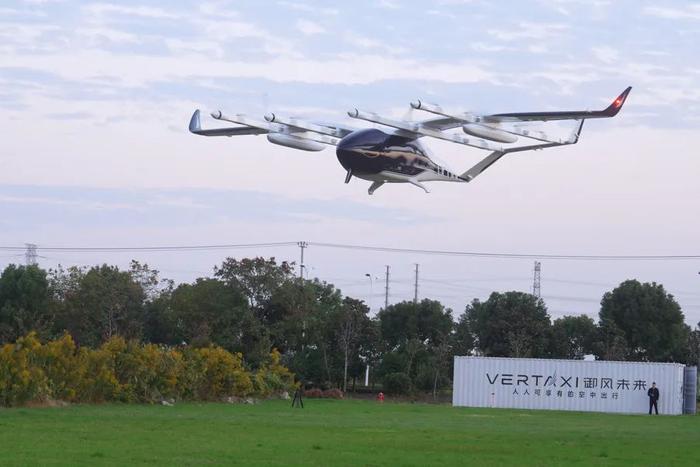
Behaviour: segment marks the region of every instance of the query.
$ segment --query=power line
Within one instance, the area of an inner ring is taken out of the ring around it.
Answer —
[[[156,252],[197,251],[236,249],[277,247],[290,246],[298,246],[299,242],[272,242],[270,243],[233,244],[197,245],[169,246],[146,246],[124,247],[65,247],[41,246],[37,248],[47,252],[135,252],[152,251]],[[17,251],[26,249],[26,247],[0,246],[0,251]]]
[[[443,250],[403,248],[318,242],[304,242],[309,246],[328,248],[381,252],[444,256],[493,258],[508,259],[546,259],[550,260],[617,261],[657,261],[700,260],[700,255],[596,255],[521,253],[490,252]],[[66,247],[46,246],[37,248],[43,251],[50,252],[167,252],[220,250],[298,246],[300,242],[296,241],[280,242],[241,244],[182,245],[158,246],[141,246],[119,247],[106,246],[90,247],[70,246]],[[24,251],[27,247],[21,246],[0,246],[0,251]]]
[[[478,252],[418,249],[385,247],[362,245],[354,245],[316,242],[308,242],[313,246],[356,250],[377,251],[395,253],[405,253],[431,255],[448,256],[488,257],[492,258],[515,259],[529,259],[544,258],[554,260],[700,260],[700,255],[586,255],[552,254],[510,253]]]

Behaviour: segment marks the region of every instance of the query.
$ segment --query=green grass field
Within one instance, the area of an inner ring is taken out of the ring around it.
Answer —
[[[119,465],[142,464],[182,465],[499,465],[700,465],[700,417],[644,416],[513,410],[453,408],[447,405],[376,403],[372,401],[306,400],[306,409],[291,409],[286,401],[270,401],[255,405],[201,404],[179,404],[173,407],[128,405],[74,406],[62,408],[0,409],[0,463],[4,465]]]

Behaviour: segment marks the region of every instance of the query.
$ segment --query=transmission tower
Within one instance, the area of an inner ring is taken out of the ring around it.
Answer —
[[[541,296],[541,264],[539,261],[535,261],[534,265],[533,288],[533,295],[538,298],[542,297]]]
[[[25,262],[27,266],[37,265],[37,245],[30,243],[25,243],[26,250],[25,253]]]

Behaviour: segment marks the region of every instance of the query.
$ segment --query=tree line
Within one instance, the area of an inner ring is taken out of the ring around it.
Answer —
[[[8,265],[0,277],[0,343],[12,342],[34,331],[41,340],[55,339],[68,332],[78,346],[96,348],[115,337],[142,343],[199,348],[215,345],[234,353],[242,353],[250,371],[265,365],[273,348],[279,350],[282,363],[306,386],[352,390],[363,383],[366,369],[369,365],[371,386],[395,393],[418,391],[435,392],[451,386],[452,364],[454,355],[470,355],[580,359],[589,354],[607,360],[698,362],[700,331],[685,324],[681,307],[662,285],[628,280],[602,297],[597,322],[585,315],[552,319],[543,300],[524,292],[493,292],[486,301],[472,300],[458,317],[437,300],[406,301],[392,304],[371,317],[364,301],[344,295],[332,283],[295,277],[294,264],[258,257],[243,259],[228,258],[214,268],[213,276],[177,285],[147,265],[134,261],[126,271],[110,265],[45,270],[36,266]]]

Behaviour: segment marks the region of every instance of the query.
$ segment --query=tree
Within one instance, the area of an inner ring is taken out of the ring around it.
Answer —
[[[141,339],[144,322],[144,303],[146,296],[140,284],[134,280],[129,272],[121,271],[115,266],[105,265],[93,267],[86,272],[78,268],[71,268],[67,271],[59,270],[52,277],[55,281],[52,288],[60,299],[56,325],[58,332],[67,329],[80,345],[96,346],[114,336],[120,336],[130,339]]]
[[[377,379],[375,375],[379,369],[386,347],[384,342],[381,337],[381,326],[379,320],[373,319],[368,321],[366,326],[359,338],[359,355],[362,361],[365,365],[370,367],[370,378],[372,389]]]
[[[601,360],[616,361],[622,361],[626,360],[629,353],[629,348],[622,331],[614,322],[607,322],[604,326],[599,323],[597,331],[597,337],[594,346],[594,352],[597,358]]]
[[[12,264],[7,266],[0,277],[0,342],[13,342],[18,338],[27,334],[31,331],[35,331],[46,338],[53,324],[50,295],[46,271],[34,265],[28,266],[19,266]]]
[[[176,338],[178,343],[183,341],[196,346],[207,346],[214,344],[233,352],[248,352],[244,345],[245,323],[253,316],[248,316],[249,312],[247,300],[241,293],[234,290],[219,280],[211,278],[199,278],[192,284],[181,284],[172,293],[170,300],[170,319],[175,322]]]
[[[252,309],[259,311],[267,304],[276,290],[287,280],[293,277],[293,265],[285,261],[278,265],[274,257],[267,259],[260,257],[251,259],[237,260],[233,258],[227,258],[220,267],[215,267],[215,275],[229,285],[241,291],[248,299]]]
[[[595,343],[598,336],[598,330],[594,321],[590,317],[583,315],[578,316],[565,316],[555,320],[552,324],[550,339],[550,356],[555,358],[574,359],[583,359],[584,355],[595,353]]]
[[[319,312],[319,292],[318,288],[323,286],[319,283],[295,278],[285,280],[275,291],[262,312],[265,325],[269,330],[273,346],[284,353],[299,351],[310,342],[307,328],[313,314]]]
[[[693,330],[689,333],[687,347],[687,354],[686,363],[690,365],[695,365],[700,366],[700,321]]]
[[[454,355],[465,356],[471,355],[474,349],[475,343],[473,334],[469,326],[469,321],[466,313],[461,315],[455,327],[454,342]]]
[[[405,301],[392,305],[380,311],[377,316],[381,324],[382,337],[392,348],[406,343],[411,339],[416,339],[429,345],[439,345],[451,332],[454,325],[451,315],[451,310],[446,308],[438,301],[424,299],[416,304],[411,301]]]
[[[355,352],[358,339],[362,329],[366,327],[366,323],[368,319],[369,308],[363,302],[359,300],[346,297],[336,319],[338,340],[343,353],[344,360],[343,371],[343,392],[347,392],[348,364],[351,356],[351,352]]]
[[[405,301],[390,306],[379,312],[378,317],[381,327],[381,334],[387,345],[389,352],[384,355],[385,359],[401,359],[405,365],[399,370],[383,365],[383,370],[385,377],[394,378],[391,373],[400,373],[407,376],[410,381],[417,381],[419,373],[429,373],[428,377],[423,379],[432,382],[432,387],[436,387],[442,364],[451,351],[451,345],[450,340],[454,325],[450,310],[437,301],[425,299],[418,303]]]
[[[330,284],[314,279],[313,281],[294,278],[289,278],[275,292],[264,309],[265,325],[270,331],[273,345],[284,352],[284,359],[292,370],[304,381],[324,386],[330,386],[332,381],[337,381],[340,385],[342,376],[342,362],[334,320],[343,305],[341,292]]]
[[[465,318],[474,336],[477,349],[485,356],[538,357],[546,356],[547,346],[547,336],[550,325],[550,319],[543,301],[528,293],[512,291],[504,293],[493,292],[484,303],[476,299],[466,307]]]
[[[627,280],[612,291],[605,293],[602,299],[599,320],[602,331],[617,330],[626,343],[627,351],[624,359],[639,361],[684,361],[687,356],[687,343],[690,329],[684,322],[684,316],[680,307],[672,295],[667,293],[661,284],[651,283],[641,283],[636,280]]]
[[[164,291],[171,290],[174,285],[174,281],[167,279],[161,279],[159,276],[159,270],[151,269],[147,264],[143,264],[133,259],[130,263],[129,272],[133,280],[140,285],[143,290],[146,297],[147,301],[152,301],[158,298]]]

